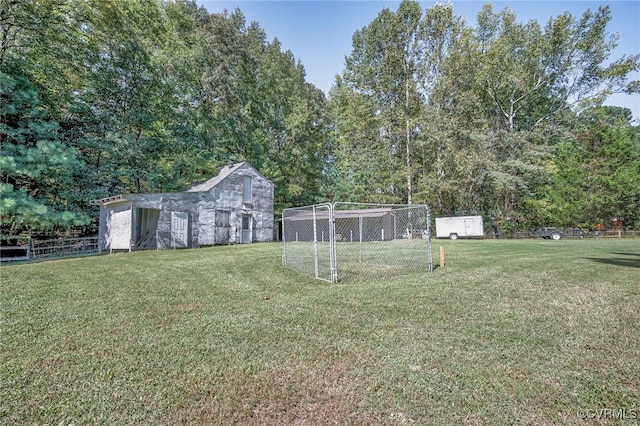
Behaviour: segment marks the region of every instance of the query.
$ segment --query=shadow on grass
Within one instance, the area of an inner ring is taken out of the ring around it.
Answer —
[[[618,266],[636,268],[640,268],[640,254],[636,253],[612,253],[612,254],[626,257],[606,258],[585,258],[595,262],[613,265]]]

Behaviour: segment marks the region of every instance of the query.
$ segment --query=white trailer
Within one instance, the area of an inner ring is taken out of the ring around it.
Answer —
[[[465,237],[480,237],[484,236],[483,221],[482,216],[460,216],[456,217],[446,217],[436,218],[436,234],[437,238],[449,238],[453,240]]]

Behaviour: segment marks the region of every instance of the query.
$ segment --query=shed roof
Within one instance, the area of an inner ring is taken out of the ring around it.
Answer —
[[[89,202],[90,205],[104,205],[112,202],[116,202],[127,201],[123,196],[122,194],[114,196],[91,200]]]
[[[221,169],[218,175],[203,182],[192,185],[183,192],[189,193],[208,192],[225,179],[239,169],[246,166],[250,168],[260,175],[264,177],[247,162],[242,162],[234,164],[229,164]],[[132,198],[136,197],[145,196],[142,194],[121,194],[119,195],[92,200],[88,203],[92,205],[105,205],[111,203],[128,201]],[[159,194],[151,194],[154,195],[164,195],[175,194],[173,193]]]
[[[218,175],[204,182],[190,186],[185,192],[204,192],[209,191],[212,189],[230,175],[247,163],[245,162],[241,162],[236,164],[230,164],[222,168]]]

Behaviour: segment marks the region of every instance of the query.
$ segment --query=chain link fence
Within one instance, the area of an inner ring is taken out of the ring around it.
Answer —
[[[283,250],[283,265],[315,278],[335,283],[335,251],[332,212],[332,206],[328,204],[316,205],[283,210],[283,228],[282,232]]]
[[[331,282],[359,280],[392,276],[433,270],[431,243],[430,212],[426,205],[398,205],[376,204],[336,203],[288,209],[283,210],[283,265],[313,277]]]

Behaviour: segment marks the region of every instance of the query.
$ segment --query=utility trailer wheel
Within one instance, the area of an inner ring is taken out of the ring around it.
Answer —
[[[452,240],[456,240],[458,239],[458,235],[455,233],[451,233],[449,236],[450,239]]]

